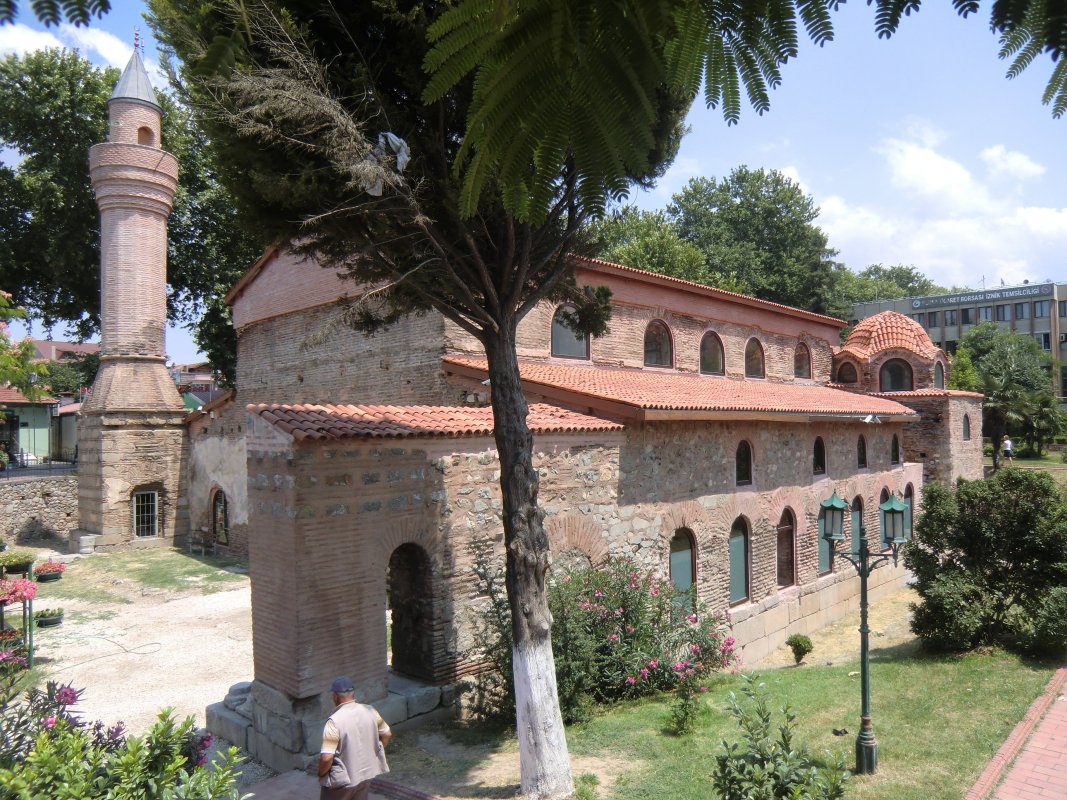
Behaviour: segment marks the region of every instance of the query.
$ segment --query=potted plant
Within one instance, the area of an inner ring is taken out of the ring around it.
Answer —
[[[49,559],[35,566],[33,571],[34,579],[40,582],[46,582],[59,580],[67,567],[66,564]]]
[[[23,574],[29,572],[35,557],[33,552],[22,550],[7,550],[0,553],[0,569],[7,574]]]
[[[14,628],[5,628],[0,630],[0,650],[10,650],[22,646],[22,630]]]
[[[56,608],[52,609],[44,609],[35,611],[33,615],[36,627],[40,628],[56,626],[62,624],[64,612],[62,608]]]
[[[0,578],[0,606],[33,599],[36,595],[37,585],[34,581],[24,578]]]

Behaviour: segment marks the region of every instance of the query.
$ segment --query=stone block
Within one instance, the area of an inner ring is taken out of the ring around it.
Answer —
[[[276,772],[282,772],[293,769],[300,769],[304,762],[304,753],[288,750],[278,745],[265,735],[253,728],[249,730],[248,743],[248,752],[257,760],[265,764]]]
[[[252,708],[253,724],[256,731],[266,736],[274,743],[284,748],[295,752],[301,750],[303,745],[303,733],[300,721],[289,715],[282,715],[274,713],[261,706],[253,704]]]
[[[321,747],[324,728],[327,718],[325,717],[320,720],[314,720],[306,719],[301,722],[303,731],[304,749],[305,753],[318,753]]]
[[[788,604],[781,603],[765,612],[763,615],[765,621],[764,626],[768,635],[773,634],[787,627],[789,621]]]
[[[228,709],[235,710],[239,708],[246,707],[250,694],[252,682],[248,681],[242,681],[231,686],[223,702]]]
[[[206,728],[213,734],[223,738],[246,750],[248,749],[248,733],[251,727],[250,721],[226,707],[223,703],[215,703],[208,706],[205,713],[206,721]]]
[[[278,690],[258,680],[254,680],[250,688],[250,693],[256,705],[264,708],[276,714],[283,715],[292,715],[294,699],[284,692]]]
[[[407,695],[407,715],[409,718],[430,712],[440,704],[441,696],[441,691],[439,687],[425,687],[408,694]]]
[[[812,592],[802,596],[800,599],[800,617],[808,617],[818,612],[820,608],[820,593]]]
[[[378,711],[386,722],[391,725],[402,722],[407,719],[408,702],[405,696],[393,693],[391,693],[386,697],[371,703]]]

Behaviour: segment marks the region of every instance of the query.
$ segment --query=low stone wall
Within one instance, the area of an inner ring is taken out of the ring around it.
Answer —
[[[0,536],[11,542],[53,535],[64,538],[78,525],[78,483],[76,475],[38,476],[0,480]]]

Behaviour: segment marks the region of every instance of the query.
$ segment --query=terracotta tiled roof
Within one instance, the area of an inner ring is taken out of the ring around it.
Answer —
[[[381,438],[442,437],[489,435],[493,433],[493,413],[490,407],[317,405],[273,405],[260,404],[246,406],[249,412],[257,415],[298,440],[318,440],[363,437]],[[531,404],[527,424],[533,433],[561,433],[620,430],[624,427],[620,424],[544,404]]]
[[[844,320],[765,300],[693,282],[595,258],[571,255],[570,257],[576,265],[585,265],[594,269],[601,269],[623,273],[650,282],[672,285],[708,296],[715,297],[755,307],[760,307],[798,317],[810,319],[840,328],[845,326]]]
[[[984,398],[984,394],[979,392],[974,392],[959,390],[928,388],[917,390],[880,393],[872,393],[872,396],[891,398],[913,398],[936,397],[961,397]]]
[[[904,349],[924,358],[934,359],[941,350],[933,344],[925,330],[919,323],[903,314],[893,311],[885,311],[865,319],[857,324],[842,347],[840,352],[849,353],[861,359],[867,359],[876,353],[892,349]]]
[[[611,416],[638,419],[662,418],[669,415],[656,412],[697,412],[693,418],[720,418],[747,413],[854,417],[872,414],[910,416],[915,412],[892,400],[810,384],[777,383],[761,380],[730,379],[667,371],[574,366],[543,362],[520,361],[520,375],[529,390],[568,405],[593,406]],[[488,372],[485,358],[447,357],[443,359],[444,370],[482,378]]]
[[[56,399],[46,396],[41,396],[34,400],[30,400],[20,391],[12,387],[8,387],[0,386],[0,404],[4,403],[21,405],[34,404],[48,404],[55,403]]]

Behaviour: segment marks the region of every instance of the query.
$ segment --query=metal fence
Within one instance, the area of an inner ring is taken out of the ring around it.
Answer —
[[[7,479],[52,475],[77,474],[77,450],[60,452],[51,458],[41,458],[21,450],[11,455],[10,460],[4,469],[0,469],[0,480]]]

